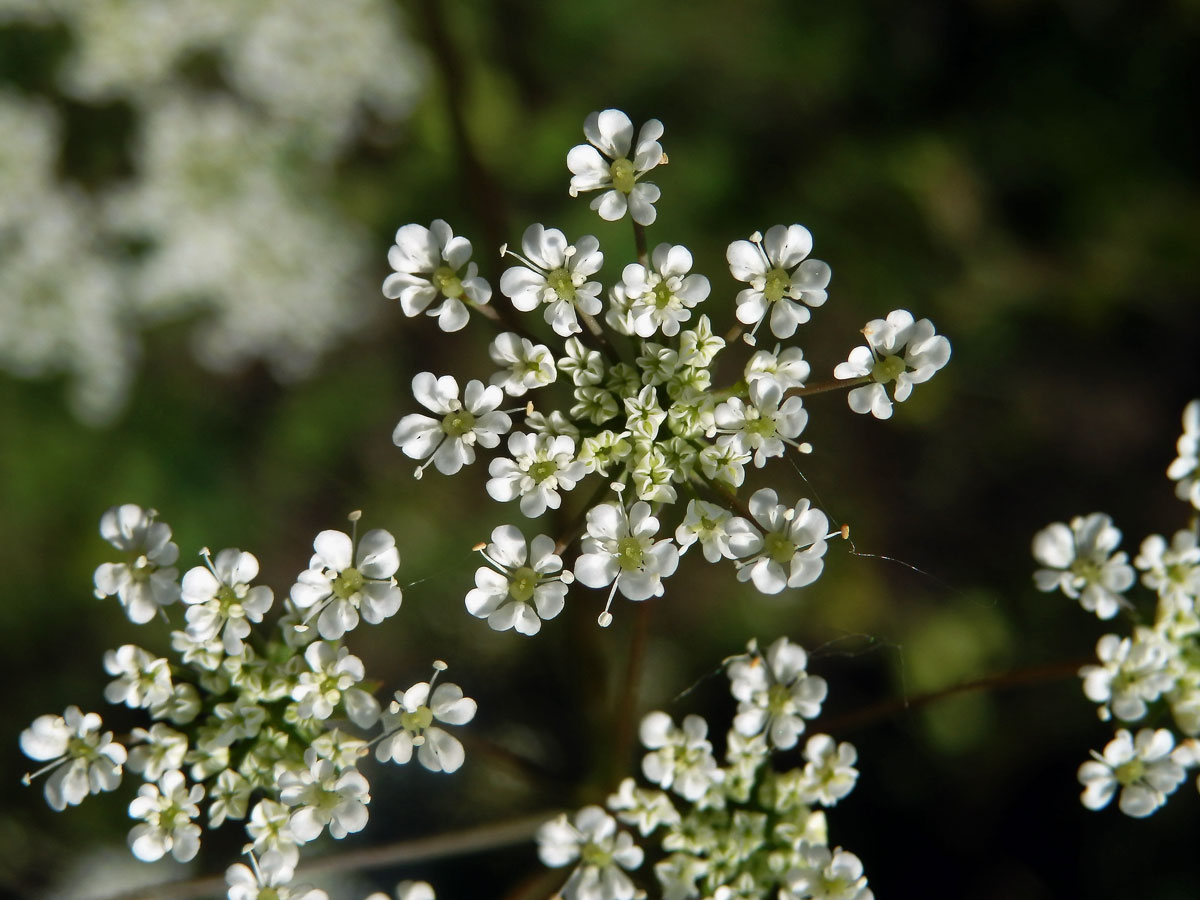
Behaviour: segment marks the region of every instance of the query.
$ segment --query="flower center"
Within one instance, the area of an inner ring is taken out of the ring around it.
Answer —
[[[617,543],[617,557],[619,564],[623,570],[632,570],[640,568],[643,562],[643,550],[640,542],[637,538],[630,536],[620,539]]]
[[[1145,765],[1143,761],[1137,757],[1127,762],[1118,766],[1114,770],[1114,776],[1119,783],[1123,785],[1129,785],[1141,779],[1145,773]]]
[[[776,532],[767,535],[764,539],[764,551],[766,556],[777,563],[786,564],[790,562],[797,549],[797,545],[781,533]]]
[[[775,421],[768,417],[761,417],[747,420],[744,427],[746,432],[763,436],[765,438],[770,438],[776,435],[777,429]]]
[[[411,712],[405,711],[400,718],[401,725],[408,731],[412,733],[418,733],[429,727],[433,720],[433,715],[428,706],[423,705]]]
[[[432,274],[432,283],[442,294],[449,298],[457,298],[463,296],[464,290],[461,280],[452,269],[446,266],[441,266]]]
[[[552,460],[544,460],[531,465],[528,471],[530,476],[536,483],[540,483],[552,477],[556,474],[558,466],[556,462]]]
[[[791,697],[789,689],[783,684],[775,683],[769,688],[768,695],[768,710],[773,715],[778,715],[787,711],[790,705]]]
[[[581,862],[585,865],[595,866],[599,868],[603,868],[612,864],[613,860],[612,854],[599,845],[593,842],[588,842],[583,847],[581,851]]]
[[[767,273],[763,290],[764,295],[768,301],[773,303],[781,299],[785,294],[791,283],[791,278],[785,269],[777,267],[772,269]]]
[[[560,299],[573,302],[576,296],[575,286],[571,274],[566,268],[560,267],[552,271],[546,276],[547,284]]]
[[[448,414],[443,418],[442,427],[445,433],[450,437],[460,437],[472,431],[475,424],[475,416],[467,410],[457,410]]]
[[[218,589],[216,595],[221,615],[227,618],[237,618],[243,616],[243,611],[240,603],[240,599],[234,589],[226,585],[222,584]]]
[[[359,592],[362,588],[365,581],[364,576],[356,569],[351,566],[337,576],[331,584],[332,591],[339,599],[346,600]]]
[[[903,358],[896,356],[888,356],[876,362],[870,374],[876,383],[885,384],[894,380],[905,371],[906,367]]]
[[[661,310],[667,308],[674,298],[674,295],[669,286],[665,281],[660,281],[652,287],[652,291],[656,308]]]
[[[518,568],[510,577],[509,584],[509,592],[513,599],[519,602],[528,602],[533,596],[538,583],[538,575],[529,566]]]
[[[628,195],[634,189],[636,172],[633,162],[623,157],[615,160],[611,165],[610,170],[614,187],[619,191]]]

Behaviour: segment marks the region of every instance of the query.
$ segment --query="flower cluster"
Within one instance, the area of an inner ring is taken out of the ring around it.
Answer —
[[[492,308],[492,290],[470,260],[471,245],[442,221],[401,226],[389,256],[393,269],[383,288],[411,316],[427,309],[447,332],[467,326],[472,310],[501,327],[488,352],[495,368],[461,386],[455,376],[420,372],[413,380],[414,397],[429,412],[407,414],[396,425],[393,441],[409,457],[449,475],[476,461],[476,447],[503,449],[488,462],[487,494],[500,503],[514,503],[530,519],[561,508],[568,493],[587,487],[587,507],[572,504],[573,523],[586,527],[573,562],[564,570],[561,555],[574,541],[533,551],[551,567],[525,566],[524,536],[512,525],[488,552],[495,571],[481,567],[466,606],[493,626],[531,634],[561,609],[569,572],[583,585],[639,601],[658,595],[688,549],[699,542],[707,562],[733,561],[740,579],[769,594],[809,584],[820,575],[829,522],[806,498],[789,505],[771,488],[758,489],[746,501],[738,496],[750,471],[788,454],[812,452],[803,435],[810,417],[804,398],[835,388],[847,388],[850,409],[883,418],[948,361],[951,346],[929,323],[899,309],[863,328],[868,344],[852,351],[827,382],[813,385],[802,348],[777,343],[735,363],[737,375],[732,384],[717,384],[716,362],[733,363],[713,318],[732,311],[747,345],[757,349],[757,333],[765,324],[779,341],[792,340],[826,299],[832,270],[811,255],[813,238],[803,225],[778,225],[728,245],[725,261],[732,280],[743,285],[729,303],[701,312],[714,289],[686,247],[664,242],[650,249],[646,237],[661,191],[642,178],[664,162],[661,122],[650,120],[637,134],[625,113],[611,109],[589,115],[583,127],[587,141],[568,152],[572,193],[599,191],[593,206],[606,221],[631,216],[637,253],[607,286],[599,278],[606,257],[594,235],[573,236],[536,222],[523,232],[520,252],[501,250],[516,262],[500,275],[499,290],[512,307]],[[505,398],[522,398],[522,404],[503,410]],[[518,325],[516,313],[532,314]]]
[[[1134,623],[1130,634],[1107,633],[1096,644],[1097,663],[1080,669],[1084,694],[1099,707],[1100,719],[1118,723],[1114,738],[1079,769],[1083,804],[1090,809],[1104,808],[1119,791],[1118,807],[1130,817],[1150,816],[1186,778],[1186,771],[1200,763],[1200,515],[1169,539],[1156,533],[1144,539],[1131,564],[1126,553],[1117,550],[1122,536],[1108,515],[1096,513],[1046,527],[1033,538],[1033,557],[1044,567],[1035,572],[1035,583],[1041,591],[1061,590],[1103,621],[1123,610]],[[1168,476],[1179,482],[1178,496],[1198,508],[1190,479],[1195,479],[1197,434],[1200,429],[1200,400],[1195,400],[1184,411],[1184,432],[1178,443],[1179,457],[1169,466]],[[1156,597],[1153,617],[1144,616],[1138,605],[1125,596],[1138,579]],[[1136,733],[1123,726],[1145,723]]]
[[[420,91],[423,65],[389,0],[346,0],[334,18],[321,0],[177,0],[167,16],[159,4],[137,0],[25,3],[2,0],[0,26],[6,44],[37,28],[62,52],[46,53],[42,75],[13,65],[0,77],[0,320],[0,368],[21,378],[67,374],[71,406],[86,421],[106,421],[120,411],[136,374],[141,331],[168,321],[191,323],[196,357],[207,367],[226,371],[260,359],[282,380],[308,375],[323,353],[358,330],[373,310],[362,288],[369,262],[368,231],[340,201],[344,167],[378,126],[403,121]],[[81,121],[119,107],[131,126],[94,130],[80,171],[71,137]],[[78,279],[62,278],[62,260],[68,258]],[[95,163],[133,157],[119,168]]]
[[[319,897],[309,889],[287,888],[302,846],[327,832],[336,839],[362,830],[367,822],[371,790],[358,765],[374,746],[376,759],[404,764],[414,755],[427,770],[453,772],[464,763],[463,746],[446,728],[470,722],[477,708],[455,683],[435,683],[447,664],[435,661],[433,678],[398,692],[388,707],[382,708],[361,662],[342,641],[362,621],[376,625],[398,612],[403,596],[395,578],[401,560],[392,535],[380,528],[357,535],[358,512],[350,534],[328,529],[316,537],[308,567],[299,574],[269,631],[262,626],[276,602],[271,588],[255,584],[259,564],[253,554],[234,548],[201,554],[205,563],[178,576],[170,528],[151,511],[129,504],[108,510],[101,519],[101,534],[123,554],[123,561],[101,564],[94,577],[99,597],[115,595],[136,624],[167,617],[164,608],[180,599],[186,608],[186,627],[170,633],[171,652],[163,657],[133,643],[105,653],[104,667],[113,679],[103,691],[108,702],[147,712],[149,723],[132,730],[127,746],[103,729],[100,716],[69,706],[62,716],[41,715],[19,737],[23,753],[45,765],[25,781],[44,774],[46,802],[57,811],[80,803],[88,794],[116,789],[126,768],[143,779],[128,813],[137,823],[128,835],[133,855],[148,862],[170,855],[183,862],[198,854],[204,821],[213,830],[228,820],[244,821],[251,866],[237,864],[228,870],[230,900],[267,896]]]
[[[544,825],[537,834],[541,861],[550,867],[574,866],[561,893],[565,900],[629,900],[640,895],[628,873],[641,867],[648,851],[655,857],[654,875],[665,899],[780,896],[781,900],[872,900],[861,861],[851,852],[829,844],[825,811],[851,793],[858,777],[855,747],[824,734],[810,736],[803,747],[804,766],[780,772],[771,765],[772,752],[795,747],[809,720],[817,716],[825,693],[825,681],[804,671],[808,660],[803,649],[781,637],[763,655],[752,640],[747,653],[728,660],[725,667],[739,708],[725,742],[724,766],[718,764],[704,718],[688,714],[678,726],[666,712],[652,712],[643,719],[638,735],[647,750],[641,772],[654,787],[640,787],[633,778],[626,778],[604,807],[588,806],[571,817],[564,814]],[[637,830],[645,849],[618,822]]]

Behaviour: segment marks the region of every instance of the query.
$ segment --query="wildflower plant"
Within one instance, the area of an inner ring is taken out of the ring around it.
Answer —
[[[234,820],[244,825],[249,864],[234,864],[227,872],[230,898],[325,896],[307,887],[288,888],[302,847],[326,832],[336,840],[363,830],[369,818],[370,784],[358,766],[372,751],[380,762],[408,763],[413,755],[428,770],[452,773],[464,763],[463,744],[438,725],[461,726],[472,720],[477,706],[456,684],[438,680],[447,663],[435,661],[433,678],[396,693],[390,705],[383,707],[361,661],[343,641],[360,623],[380,624],[398,612],[403,596],[395,577],[401,561],[392,534],[378,528],[358,536],[356,512],[350,533],[327,529],[316,537],[310,562],[280,601],[269,587],[255,584],[259,564],[252,554],[235,548],[201,553],[204,562],[179,576],[174,564],[179,552],[168,526],[152,511],[128,504],[108,510],[101,518],[101,533],[125,559],[100,565],[95,576],[98,597],[116,596],[133,622],[142,625],[168,618],[167,607],[179,598],[186,607],[186,625],[173,630],[164,655],[131,643],[104,654],[104,667],[111,677],[104,698],[144,717],[146,723],[119,737],[104,728],[100,715],[71,706],[61,715],[41,715],[19,736],[22,751],[43,766],[24,780],[43,776],[46,801],[57,811],[80,803],[90,794],[117,789],[127,771],[142,780],[130,807],[129,844],[135,857],[148,862],[169,855],[182,862],[196,857],[204,831]]]
[[[1131,564],[1127,553],[1118,549],[1123,535],[1106,513],[1075,517],[1070,523],[1052,523],[1033,537],[1033,556],[1042,567],[1033,574],[1037,588],[1047,592],[1059,590],[1104,621],[1123,613],[1131,625],[1125,633],[1114,631],[1101,636],[1096,646],[1097,662],[1079,670],[1084,695],[1098,706],[1100,720],[1114,722],[1115,737],[1078,770],[1084,807],[1102,809],[1116,796],[1120,810],[1131,817],[1149,817],[1185,781],[1188,769],[1200,766],[1200,524],[1200,498],[1194,489],[1200,421],[1200,400],[1192,400],[1183,413],[1184,430],[1177,444],[1178,455],[1166,472],[1177,484],[1177,496],[1191,506],[1190,523],[1170,538],[1156,534],[1145,538]],[[1153,609],[1126,596],[1138,581],[1154,596]]]
[[[650,892],[668,899],[777,896],[789,900],[872,900],[862,864],[856,855],[829,842],[826,812],[850,794],[858,777],[855,747],[824,734],[810,735],[804,746],[802,764],[783,769],[780,753],[795,747],[808,719],[817,717],[825,694],[824,680],[805,671],[807,656],[802,648],[781,637],[763,654],[753,640],[744,653],[724,662],[731,690],[740,705],[725,739],[724,766],[718,763],[704,718],[689,713],[678,726],[667,712],[653,711],[640,722],[639,737],[647,751],[640,768],[649,788],[627,777],[603,807],[593,805],[547,822],[538,832],[539,856],[547,867],[573,867],[560,894],[567,900],[626,900]]]
[[[476,446],[497,451],[488,463],[487,494],[533,520],[562,509],[555,600],[535,615],[556,615],[568,577],[609,594],[599,622],[607,626],[616,593],[636,602],[661,595],[688,550],[698,542],[708,563],[732,562],[741,578],[765,594],[810,584],[820,575],[828,537],[828,518],[806,498],[785,498],[768,486],[743,496],[748,469],[763,469],[774,459],[813,451],[803,436],[809,420],[808,398],[833,389],[847,389],[850,409],[884,418],[950,359],[950,343],[926,320],[899,309],[863,328],[868,345],[853,350],[828,381],[814,383],[802,347],[791,344],[827,300],[832,268],[811,256],[813,237],[802,225],[776,225],[728,245],[725,262],[731,285],[716,287],[689,249],[665,240],[651,247],[646,229],[655,222],[662,190],[643,179],[666,163],[661,122],[651,119],[636,132],[626,113],[611,108],[586,117],[585,142],[567,152],[571,195],[598,191],[591,205],[604,221],[632,220],[633,252],[619,262],[619,278],[605,279],[602,268],[615,257],[594,235],[570,235],[539,222],[525,228],[518,251],[502,247],[501,256],[514,261],[499,278],[499,292],[508,303],[500,310],[467,255],[470,245],[442,221],[400,227],[389,258],[395,270],[383,287],[411,315],[443,296],[443,306],[458,298],[499,330],[488,350],[494,369],[451,374],[419,373],[413,380],[414,398],[434,415],[413,412],[402,417],[392,437],[406,455],[449,475],[474,462]],[[499,630],[537,631],[527,600],[522,613],[494,614],[504,607],[499,582],[482,568],[466,601],[469,610]],[[456,314],[437,313],[444,331],[466,326]],[[771,349],[758,347],[758,332],[765,326],[777,341]],[[751,348],[748,358],[733,360],[738,344]],[[472,377],[460,399],[457,378]],[[523,532],[513,524],[512,540],[523,540]],[[504,410],[503,396],[519,401]]]

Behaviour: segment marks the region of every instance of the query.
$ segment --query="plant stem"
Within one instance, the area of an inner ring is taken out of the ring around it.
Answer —
[[[645,227],[633,221],[631,216],[633,227],[637,260],[645,269],[649,270],[649,258],[647,244],[647,239]]]

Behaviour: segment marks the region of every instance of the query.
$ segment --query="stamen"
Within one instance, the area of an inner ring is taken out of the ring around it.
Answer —
[[[564,584],[570,585],[576,581],[572,571],[568,570],[564,570],[560,575],[558,579],[560,581]]]
[[[69,759],[69,755],[64,755],[56,759],[51,761],[34,772],[24,774],[21,779],[21,783],[25,786],[30,786],[33,780],[54,769]]]
[[[598,616],[597,621],[598,625],[603,628],[607,628],[611,623],[613,617],[609,611],[617,590],[620,576],[618,575],[614,581],[608,597],[604,611]]]

